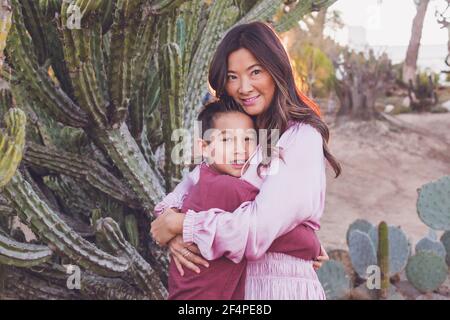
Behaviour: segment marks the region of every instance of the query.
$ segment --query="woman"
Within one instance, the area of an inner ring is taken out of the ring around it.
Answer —
[[[258,164],[250,164],[242,177],[261,189],[254,201],[245,203],[232,213],[214,209],[202,212],[188,211],[186,216],[168,208],[178,206],[196,178],[188,178],[179,185],[158,210],[164,212],[152,224],[151,232],[154,239],[162,245],[170,242],[171,251],[177,259],[180,271],[182,265],[192,269],[196,268],[195,264],[206,264],[205,260],[194,254],[199,253],[209,260],[224,256],[234,261],[240,261],[244,256],[250,260],[247,267],[247,279],[245,289],[245,299],[322,299],[322,293],[316,286],[317,279],[312,262],[299,259],[280,253],[265,253],[273,241],[302,223],[317,231],[320,227],[319,220],[323,212],[325,193],[325,158],[331,166],[338,177],[342,168],[328,150],[329,131],[325,123],[321,120],[318,107],[297,89],[289,58],[279,38],[269,25],[260,22],[256,22],[237,26],[229,31],[217,48],[209,72],[209,81],[218,98],[230,100],[239,108],[253,117],[259,129],[269,130],[266,143],[261,143],[256,154]],[[263,177],[261,173],[269,167],[271,172],[271,134],[272,130],[278,130],[281,135],[278,145],[282,151],[282,161],[277,161],[277,171]],[[324,250],[320,261],[328,259]]]

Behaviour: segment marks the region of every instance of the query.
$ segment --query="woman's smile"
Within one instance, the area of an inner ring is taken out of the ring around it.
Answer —
[[[254,105],[257,101],[257,99],[261,96],[259,95],[249,98],[245,99],[241,99],[243,105],[246,106],[250,106]]]

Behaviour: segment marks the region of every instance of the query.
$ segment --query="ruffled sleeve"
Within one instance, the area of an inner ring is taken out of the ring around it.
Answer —
[[[197,165],[191,172],[187,173],[179,184],[175,187],[173,191],[165,196],[163,200],[156,205],[154,209],[154,213],[155,217],[156,217],[163,213],[166,208],[176,208],[180,209],[182,206],[184,198],[186,197],[188,193],[190,188],[198,182],[200,169],[200,165]]]

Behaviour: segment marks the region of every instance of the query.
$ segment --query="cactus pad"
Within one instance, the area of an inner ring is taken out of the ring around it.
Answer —
[[[377,265],[377,259],[375,247],[372,241],[367,234],[359,230],[355,230],[350,234],[349,243],[349,250],[352,263],[355,270],[361,278],[366,278],[367,276],[366,272],[368,267],[371,265]]]
[[[317,271],[318,277],[324,289],[327,299],[332,300],[343,299],[350,289],[350,280],[347,274],[346,274],[344,265],[340,261],[329,260]]]
[[[431,228],[437,230],[450,230],[450,176],[446,176],[435,181],[425,184],[418,191],[417,209],[420,219]]]
[[[446,279],[448,270],[447,266],[443,258],[430,251],[421,251],[409,259],[406,269],[406,275],[409,281],[415,288],[424,293],[431,292],[437,289]]]

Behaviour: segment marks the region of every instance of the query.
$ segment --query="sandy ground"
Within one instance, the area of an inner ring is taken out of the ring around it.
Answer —
[[[401,114],[392,119],[408,129],[391,131],[385,122],[365,123],[355,123],[349,122],[331,129],[330,149],[341,162],[343,169],[343,174],[335,180],[332,171],[328,169],[326,206],[319,235],[321,241],[328,250],[337,248],[347,249],[345,237],[348,227],[355,219],[364,218],[373,223],[378,223],[383,220],[392,225],[402,226],[414,244],[428,232],[428,227],[421,222],[416,212],[417,189],[424,184],[450,174],[450,113],[442,114]]]

